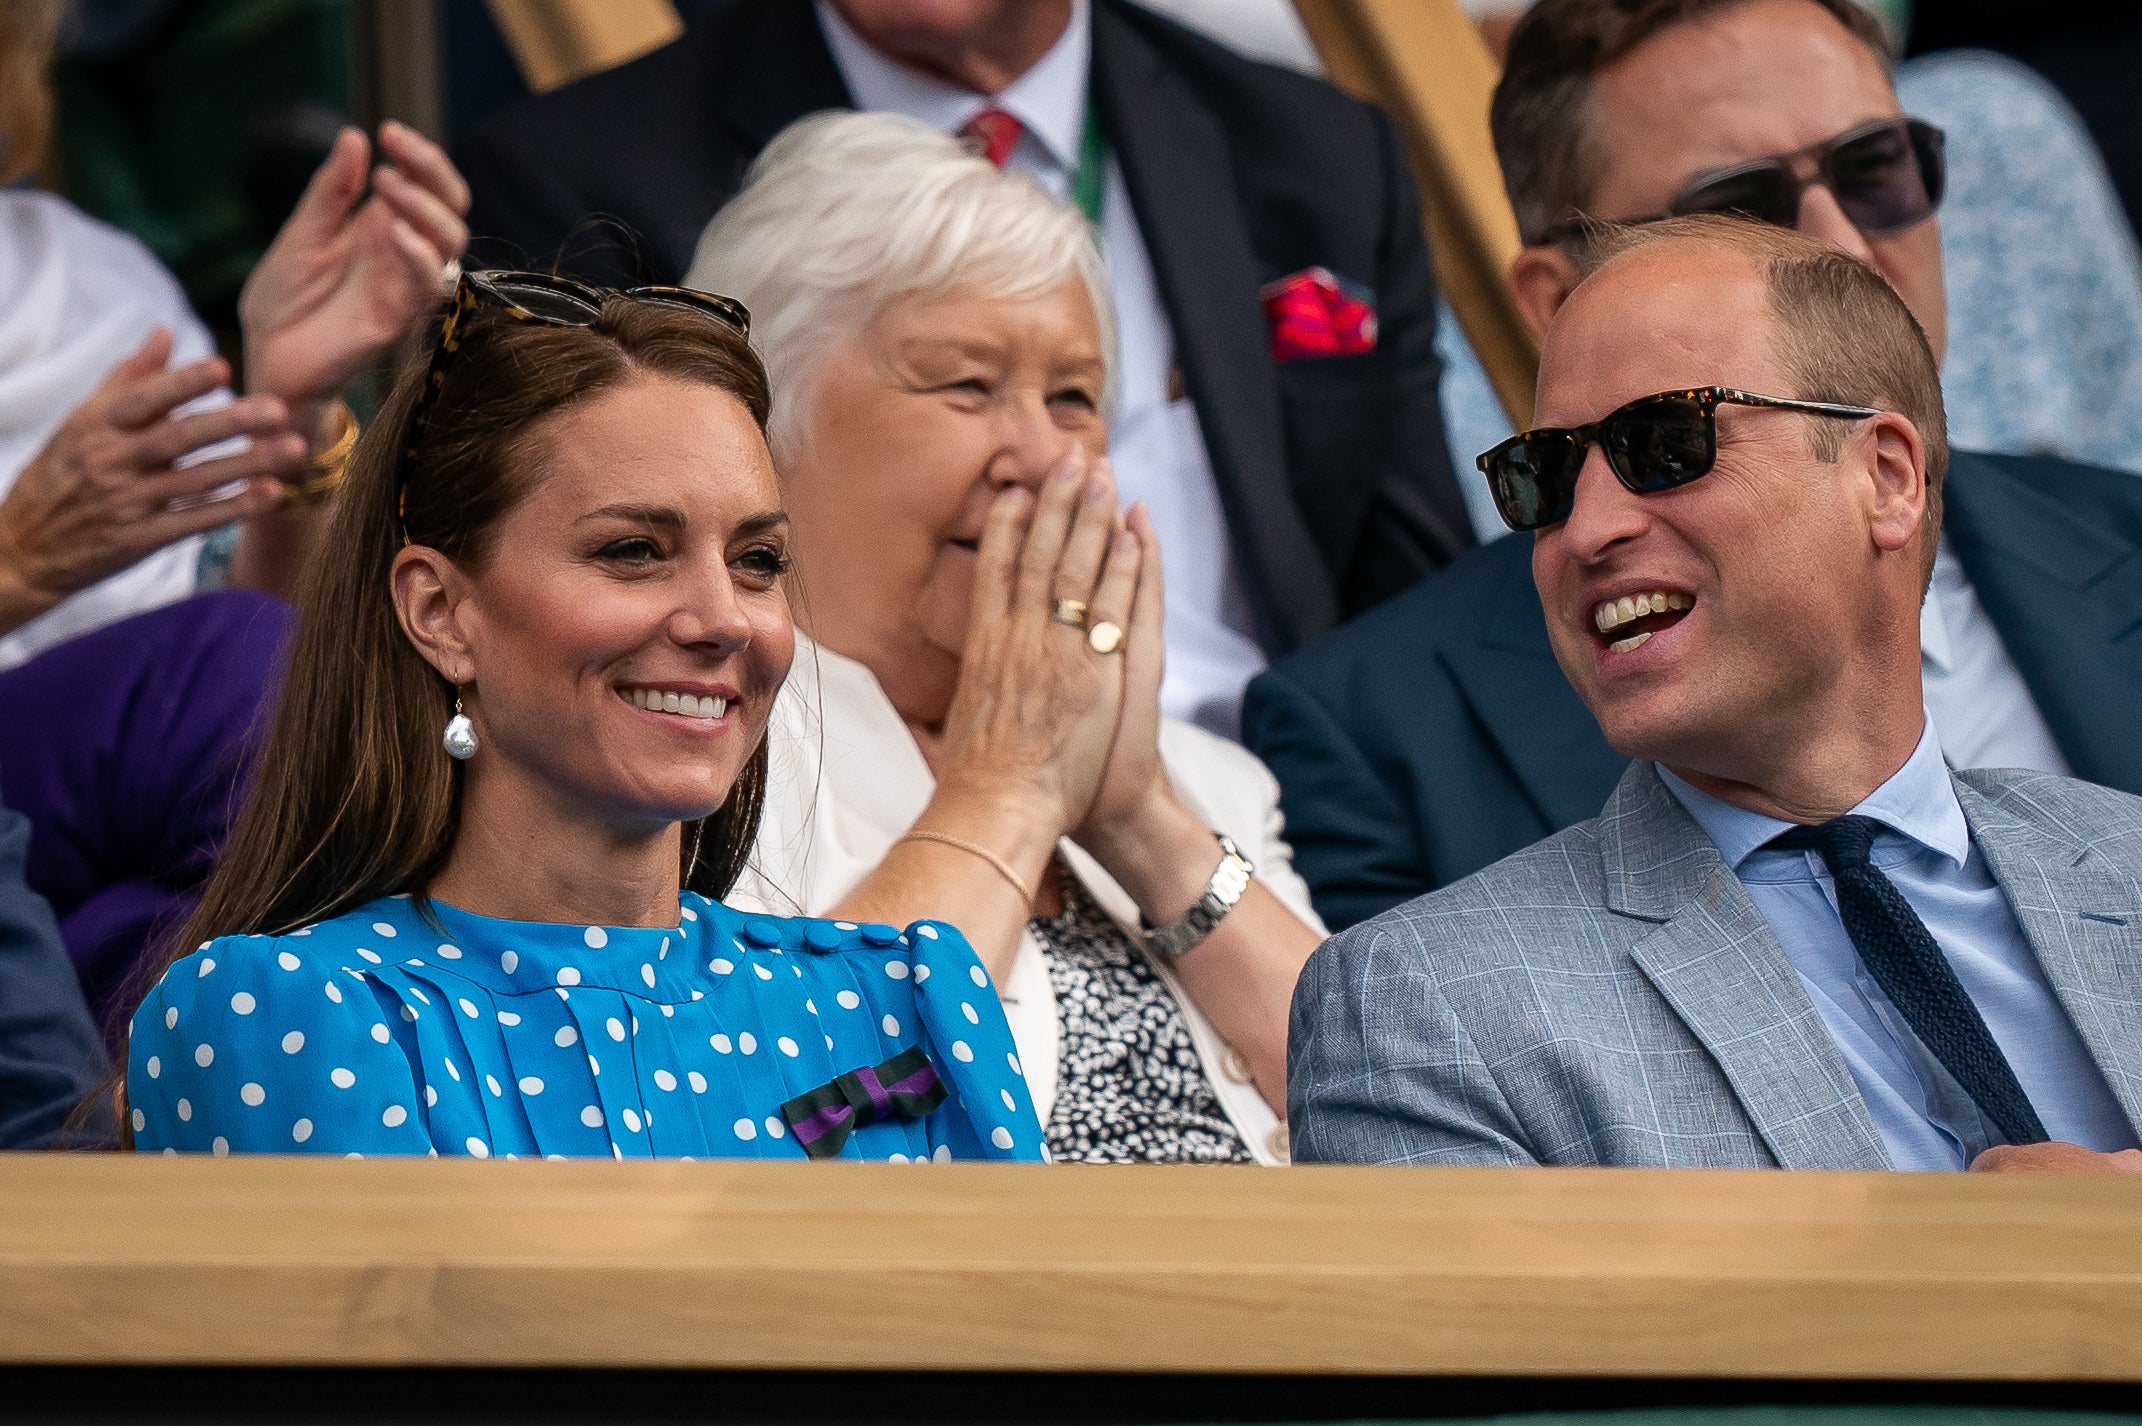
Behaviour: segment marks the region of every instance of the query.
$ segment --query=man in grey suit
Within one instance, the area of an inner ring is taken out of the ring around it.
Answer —
[[[1439,1164],[2142,1169],[2142,799],[2047,773],[1948,770],[1921,697],[1919,615],[1938,538],[1946,442],[1935,359],[1904,301],[1866,264],[1794,232],[1707,216],[1636,227],[1607,238],[1544,338],[1535,429],[1485,459],[1504,517],[1536,534],[1531,561],[1556,659],[1615,749],[1635,760],[1599,816],[1332,939],[1309,962],[1294,999],[1288,1090],[1296,1159]]]

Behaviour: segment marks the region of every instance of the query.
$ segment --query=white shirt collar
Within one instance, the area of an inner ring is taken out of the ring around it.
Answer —
[[[1034,65],[995,96],[983,96],[904,66],[873,49],[826,0],[814,0],[819,21],[850,97],[859,110],[900,112],[946,132],[956,133],[981,109],[994,105],[1018,119],[1031,139],[1066,173],[1077,166],[1090,89],[1091,26],[1088,19],[1090,0],[1073,0],[1071,16],[1063,34]]]
[[[1934,673],[1945,674],[1954,670],[1955,653],[1943,606],[1954,590],[1967,584],[1961,569],[1944,535],[1937,547],[1937,556],[1929,587],[1921,606],[1921,646],[1923,663]]]
[[[1963,866],[1969,857],[1970,834],[1932,723],[1928,719],[1913,754],[1901,768],[1851,811],[1868,817]],[[1792,824],[1738,807],[1704,792],[1661,765],[1660,777],[1711,840],[1728,867],[1738,872],[1742,863]]]

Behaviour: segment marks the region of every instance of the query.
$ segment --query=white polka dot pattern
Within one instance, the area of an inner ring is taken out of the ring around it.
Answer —
[[[386,898],[298,936],[225,938],[172,966],[135,1018],[128,1088],[138,1147],[148,1152],[303,1152],[350,1156],[445,1154],[495,1158],[802,1156],[779,1107],[804,1089],[918,1047],[943,1076],[951,1097],[923,1121],[888,1119],[855,1130],[842,1156],[919,1163],[961,1156],[1039,1158],[1042,1143],[995,996],[945,995],[942,987],[990,984],[962,938],[945,926],[780,921],[742,914],[687,893],[675,928],[651,929],[488,921],[434,902],[444,939],[406,898]],[[591,1033],[612,1062],[609,1075],[587,1050]],[[695,1107],[682,1113],[668,1096],[688,1092]]]

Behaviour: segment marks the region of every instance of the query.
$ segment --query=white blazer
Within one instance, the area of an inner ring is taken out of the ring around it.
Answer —
[[[777,700],[769,725],[769,783],[763,820],[751,862],[727,900],[739,908],[784,915],[820,915],[855,888],[920,816],[934,790],[934,780],[910,732],[868,668],[799,636],[793,672]],[[1283,838],[1276,780],[1252,753],[1191,725],[1164,719],[1158,736],[1162,763],[1184,804],[1213,828],[1230,836],[1256,865],[1257,879],[1321,935],[1323,931]],[[1053,1111],[1060,1068],[1058,1007],[1040,942],[1028,931],[1000,992],[1039,1116],[1045,1126]],[[1282,1164],[1288,1156],[1287,1128],[1255,1089],[1243,1057],[1223,1041],[1165,964],[1154,966],[1176,997],[1209,1080],[1222,1106],[1259,1163]],[[1081,849],[1066,838],[1058,847],[1066,863],[1106,913],[1138,939],[1139,913],[1131,897]]]

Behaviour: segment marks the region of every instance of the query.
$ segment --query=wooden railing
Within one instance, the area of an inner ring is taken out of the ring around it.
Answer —
[[[2009,1381],[2142,1382],[2142,1184],[2128,1179],[1677,1172],[549,1163],[20,1156],[0,1160],[0,1363],[51,1364],[578,1366]]]

